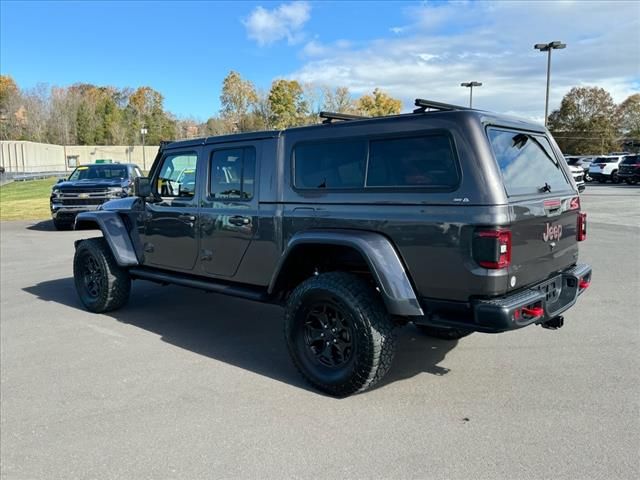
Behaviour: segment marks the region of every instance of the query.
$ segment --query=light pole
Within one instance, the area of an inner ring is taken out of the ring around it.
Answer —
[[[464,82],[460,84],[460,86],[470,88],[470,96],[469,107],[472,108],[473,91],[473,87],[477,87],[482,86],[482,82],[472,81],[470,82]]]
[[[146,167],[145,148],[145,136],[148,131],[144,124],[140,131],[142,139],[142,143],[143,163],[143,167],[146,171]]]
[[[547,80],[546,89],[545,112],[544,122],[545,128],[547,125],[550,82],[551,53],[552,49],[562,49],[566,48],[566,44],[562,43],[559,41],[555,41],[545,44],[535,44],[533,48],[543,52],[548,52],[547,67]]]

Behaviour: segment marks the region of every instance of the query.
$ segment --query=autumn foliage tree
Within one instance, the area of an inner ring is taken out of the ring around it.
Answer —
[[[631,95],[618,106],[617,111],[617,119],[620,130],[622,134],[631,138],[638,140],[640,139],[640,93]]]
[[[399,100],[392,97],[376,87],[371,95],[365,95],[359,98],[356,102],[356,110],[361,114],[367,116],[379,116],[399,114],[402,108],[402,102]]]
[[[616,106],[610,94],[604,89],[597,87],[573,87],[563,98],[559,109],[551,113],[548,124],[550,129],[554,134],[563,152],[575,154],[585,154],[605,152],[619,149],[616,110]]]

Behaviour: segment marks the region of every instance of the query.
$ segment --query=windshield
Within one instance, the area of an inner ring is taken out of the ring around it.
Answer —
[[[128,178],[126,166],[118,165],[91,165],[87,166],[79,166],[70,176],[69,181],[86,180],[90,180],[101,181]]]
[[[595,162],[596,163],[615,163],[618,161],[618,157],[598,157]]]
[[[488,134],[494,155],[502,173],[505,186],[508,195],[515,195],[563,191],[570,189],[570,184],[559,163],[547,138],[542,135],[536,135],[520,132],[490,128]]]

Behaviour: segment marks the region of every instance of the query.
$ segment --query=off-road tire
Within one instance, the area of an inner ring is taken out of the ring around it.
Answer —
[[[73,226],[72,222],[67,221],[63,221],[55,219],[52,219],[52,221],[56,230],[61,231],[65,231],[72,230]]]
[[[316,388],[333,396],[343,397],[372,388],[381,380],[390,368],[395,352],[396,341],[395,326],[382,301],[372,285],[356,275],[344,272],[331,272],[312,277],[301,283],[291,294],[286,305],[284,326],[286,343],[294,364],[309,383]],[[348,338],[352,346],[349,360],[342,366],[328,367],[318,363],[305,337],[310,316],[316,306],[324,302],[334,308],[343,316],[342,322],[350,327]]]
[[[460,329],[454,328],[446,328],[424,325],[416,325],[417,329],[422,333],[428,336],[445,340],[457,340],[473,333],[471,330]]]
[[[130,292],[131,280],[128,271],[118,265],[105,239],[100,237],[81,241],[77,246],[74,258],[74,277],[76,289],[82,303],[90,312],[101,313],[116,310],[124,305],[128,300]],[[89,274],[90,267],[94,267],[94,274]],[[95,284],[88,280],[89,276],[95,279]]]

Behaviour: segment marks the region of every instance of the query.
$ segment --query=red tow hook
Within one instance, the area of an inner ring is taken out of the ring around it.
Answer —
[[[581,290],[583,290],[589,287],[590,285],[590,281],[587,281],[583,279],[580,279],[579,284],[580,291]]]
[[[531,317],[536,318],[540,317],[544,315],[544,309],[541,307],[535,307],[529,308],[523,307],[522,309],[522,313]]]

